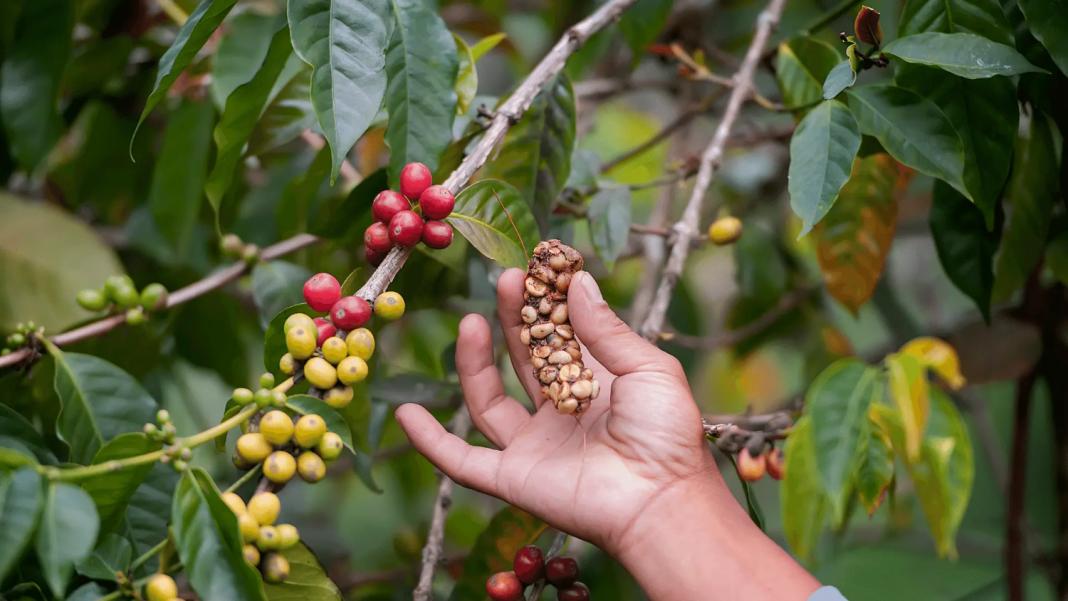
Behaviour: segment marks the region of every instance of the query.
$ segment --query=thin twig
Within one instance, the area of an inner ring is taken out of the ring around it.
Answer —
[[[600,173],[604,174],[619,165],[644,153],[687,125],[696,117],[708,111],[712,106],[723,94],[725,90],[719,90],[708,95],[698,104],[682,112],[670,123],[664,127],[653,136],[640,144],[607,161],[601,165]]]
[[[675,288],[682,275],[690,249],[689,240],[697,235],[703,204],[717,169],[721,164],[730,134],[753,85],[753,79],[763,50],[772,31],[777,25],[786,0],[772,0],[758,19],[756,32],[739,69],[733,78],[736,83],[730,95],[726,109],[712,140],[702,155],[695,186],[682,218],[674,227],[677,237],[659,285],[653,304],[640,330],[641,334],[648,340],[655,341],[661,332],[667,310]]]
[[[744,326],[709,337],[690,336],[676,333],[672,333],[662,337],[682,347],[703,350],[714,350],[735,345],[761,333],[771,326],[783,316],[802,304],[809,298],[816,289],[812,288],[800,288],[783,296],[775,306]]]
[[[568,534],[560,530],[555,537],[546,556],[546,562],[550,559],[560,556],[568,538]],[[539,600],[547,583],[546,579],[542,578],[534,584],[527,598],[528,601],[535,601]]]

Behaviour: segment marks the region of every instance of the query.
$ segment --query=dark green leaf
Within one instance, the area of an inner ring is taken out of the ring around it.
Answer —
[[[25,466],[35,466],[38,464],[32,450],[25,445],[20,440],[6,436],[0,435],[0,471],[6,471],[12,469],[16,469]]]
[[[540,239],[537,225],[521,193],[508,183],[487,178],[467,188],[458,195],[453,213],[447,220],[453,227],[484,255],[504,267],[526,267],[528,255]]]
[[[183,474],[175,492],[172,510],[172,532],[176,548],[192,587],[203,601],[266,600],[260,574],[244,559],[242,541],[236,517],[221,498],[218,490],[208,474],[199,468],[192,468]]]
[[[1052,59],[1063,73],[1068,73],[1068,37],[1064,36],[1068,28],[1068,13],[1063,5],[1056,0],[1020,0],[1019,7],[1025,16],[1031,32],[1045,48]]]
[[[108,591],[98,583],[91,582],[83,585],[66,597],[66,601],[95,601],[107,595]]]
[[[96,505],[101,524],[101,532],[106,534],[117,529],[125,514],[129,501],[154,465],[148,464],[111,472],[88,479],[82,483],[82,488],[88,492]],[[93,464],[98,464],[158,451],[162,445],[147,439],[142,433],[127,433],[118,436],[106,444],[96,453]]]
[[[645,54],[646,46],[656,40],[665,24],[674,4],[673,0],[636,0],[622,15],[618,22],[619,28],[632,53],[632,64],[636,64]]]
[[[331,148],[325,146],[317,152],[307,169],[287,185],[276,209],[276,220],[280,235],[289,236],[308,229],[308,223],[315,223],[316,214],[310,210],[314,207],[319,191],[330,172]]]
[[[410,403],[423,404],[438,398],[446,389],[440,381],[420,374],[402,374],[386,378],[376,378],[371,381],[369,388],[369,395],[375,401],[384,401],[397,406],[404,403]]]
[[[329,578],[320,562],[305,544],[299,543],[298,545],[280,553],[288,560],[290,571],[288,578],[281,584],[265,584],[266,597],[271,601],[341,601],[343,597],[337,587]]]
[[[785,459],[784,469],[785,475],[780,491],[784,535],[792,551],[803,560],[810,560],[820,536],[827,524],[830,507],[822,486],[815,450],[812,425],[809,416],[803,416],[793,427],[784,447]]]
[[[838,49],[822,41],[809,37],[795,37],[783,42],[779,46],[776,61],[776,78],[783,97],[783,104],[788,107],[799,107],[814,104],[824,98],[823,85],[831,72],[839,63],[841,55]],[[849,78],[853,78],[851,68]]]
[[[899,38],[886,46],[882,52],[909,63],[938,67],[950,73],[969,79],[978,79],[996,76],[1010,76],[1029,72],[1044,73],[1048,72],[1033,65],[1022,55],[1013,48],[973,34],[926,32]]]
[[[0,473],[0,583],[4,580],[23,554],[35,530],[41,508],[43,504],[41,478],[34,467],[27,467],[10,474]]]
[[[965,198],[942,181],[935,181],[932,195],[932,206],[929,213],[930,229],[943,270],[956,287],[974,301],[986,320],[990,322],[990,305],[994,281],[993,268],[993,259],[1001,237],[1000,227],[988,233],[983,213]]]
[[[18,441],[28,449],[40,464],[55,465],[57,460],[44,438],[39,434],[34,426],[20,414],[6,405],[0,404],[0,436],[9,437]]]
[[[851,87],[855,84],[857,76],[857,70],[855,52],[855,43],[847,48],[847,59],[840,62],[829,72],[823,83],[822,91],[824,100],[834,99],[846,89]]]
[[[465,115],[477,93],[478,85],[477,71],[471,50],[461,37],[453,34],[454,41],[457,48],[458,60],[458,69],[454,87],[457,96],[456,115]]]
[[[132,557],[132,546],[128,540],[115,534],[107,534],[99,545],[90,556],[77,563],[76,569],[79,574],[96,580],[117,581],[117,572],[126,572]]]
[[[227,401],[223,416],[220,419],[220,424],[231,418],[241,411],[242,407],[238,405],[231,399]],[[226,452],[226,444],[229,431],[219,434],[215,439],[215,447],[220,452]]]
[[[291,315],[299,312],[314,316],[315,314],[305,302],[287,308],[276,315],[269,324],[266,330],[263,360],[265,368],[277,377],[284,378],[279,368],[279,362],[284,354],[288,353],[283,328],[286,319]]]
[[[1064,233],[1051,240],[1047,246],[1044,263],[1061,283],[1068,285],[1068,233]]]
[[[210,91],[213,102],[219,109],[223,108],[229,95],[241,85],[251,80],[256,74],[268,53],[273,36],[285,22],[285,16],[281,14],[261,14],[251,11],[237,15],[229,21],[212,59],[212,66]]]
[[[786,290],[788,273],[777,244],[775,236],[767,224],[761,221],[754,220],[746,223],[744,234],[734,245],[734,257],[736,265],[735,277],[742,296],[746,298],[765,300],[772,303]]]
[[[121,531],[133,543],[136,556],[143,554],[169,535],[168,527],[171,511],[171,499],[179,478],[178,474],[171,466],[157,463],[150,471],[129,501]],[[147,571],[154,571],[158,560],[152,557],[141,569]]]
[[[286,405],[301,415],[316,414],[323,418],[328,430],[339,435],[348,449],[354,451],[353,436],[349,426],[341,416],[324,401],[308,395],[294,395],[287,398]]]
[[[863,440],[863,446],[860,452],[860,459],[855,477],[855,485],[860,502],[870,516],[879,508],[894,476],[894,455],[889,435],[883,424],[871,418],[870,414],[866,417],[868,424],[868,432]]]
[[[1014,47],[1012,30],[997,0],[907,0],[900,18],[898,36],[903,37],[925,32],[968,33],[983,37],[998,43]]]
[[[286,67],[276,83],[285,83],[273,90],[268,104],[257,122],[249,139],[247,153],[254,156],[258,156],[289,142],[300,136],[303,131],[316,126],[316,117],[311,100],[311,83],[312,69],[296,55],[291,55]]]
[[[288,18],[295,52],[314,69],[311,87],[312,104],[332,152],[331,179],[336,178],[347,153],[372,122],[380,107],[386,90],[386,51],[396,23],[387,0],[352,0],[344,2],[329,0],[294,0],[288,3]]]
[[[49,486],[45,494],[35,541],[37,557],[46,582],[54,595],[63,598],[73,572],[75,564],[88,556],[92,551],[99,529],[99,520],[92,499],[84,490],[68,483],[58,482]]]
[[[595,187],[600,174],[602,163],[601,157],[596,151],[588,149],[577,149],[572,156],[572,164],[566,187],[574,189]]]
[[[305,267],[277,259],[268,263],[260,263],[255,266],[252,273],[252,293],[257,306],[260,310],[260,324],[266,331],[273,316],[289,307],[298,304],[303,300],[303,285],[313,274]]]
[[[629,236],[632,202],[630,189],[626,186],[613,186],[600,189],[590,200],[588,218],[592,242],[595,250],[610,272],[616,259],[626,246]]]
[[[369,489],[377,494],[383,492],[375,480],[373,474],[373,455],[379,447],[388,417],[391,412],[391,405],[386,402],[377,401],[370,403],[370,414],[368,423],[367,447],[366,452],[361,449],[356,450],[355,466],[357,474]]]
[[[363,268],[356,268],[346,277],[341,286],[342,292],[342,296],[354,296],[366,279],[363,273]]]
[[[824,217],[833,205],[842,187],[849,179],[854,160],[861,143],[861,137],[856,120],[848,108],[838,100],[828,100],[823,102],[812,110],[800,123],[791,140],[790,148],[789,187],[791,206],[803,222],[799,237],[804,236]]]
[[[377,194],[389,188],[387,172],[386,168],[382,168],[375,171],[363,179],[338,205],[334,206],[328,211],[321,211],[321,217],[311,231],[315,234],[327,238],[337,240],[345,240],[362,239],[363,232],[358,230],[358,225],[365,216],[370,213],[372,203]]]
[[[547,526],[535,517],[513,506],[507,506],[498,512],[476,541],[470,553],[464,561],[462,575],[456,584],[448,601],[465,601],[469,599],[482,599],[485,595],[486,580],[495,573],[511,569],[515,554],[522,547],[535,542]]]

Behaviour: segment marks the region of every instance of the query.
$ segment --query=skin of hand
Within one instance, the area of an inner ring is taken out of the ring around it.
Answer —
[[[519,341],[525,272],[512,268],[498,280],[498,313],[515,371],[538,410],[532,415],[524,405],[507,395],[495,363],[490,327],[482,317],[470,314],[460,323],[456,360],[461,383],[474,425],[500,450],[472,446],[450,433],[421,406],[410,404],[399,407],[395,415],[417,450],[457,483],[496,497],[530,512],[559,529],[597,545],[624,564],[652,599],[707,599],[710,589],[754,600],[801,601],[820,585],[751,522],[722,480],[703,433],[701,418],[679,361],[635,334],[606,304],[593,277],[582,271],[574,277],[567,300],[571,323],[583,347],[583,360],[601,383],[601,394],[580,419],[562,415],[542,396],[530,362],[529,348]]]

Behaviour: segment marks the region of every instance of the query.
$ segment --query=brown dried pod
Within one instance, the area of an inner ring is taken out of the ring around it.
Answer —
[[[580,253],[555,239],[538,243],[529,262],[524,294],[525,302],[521,317],[525,325],[521,333],[522,344],[529,345],[535,376],[543,386],[541,390],[544,397],[552,402],[559,413],[576,416],[586,411],[599,392],[600,386],[593,378],[593,371],[584,367],[580,349],[569,321],[567,294],[574,274],[583,268],[583,260]]]

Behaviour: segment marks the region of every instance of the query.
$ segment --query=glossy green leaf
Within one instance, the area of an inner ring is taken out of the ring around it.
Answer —
[[[40,464],[55,465],[57,460],[44,438],[40,435],[35,427],[25,418],[9,406],[0,404],[0,436],[15,439],[27,448]]]
[[[502,181],[486,179],[469,186],[457,196],[454,211],[447,220],[456,230],[484,255],[504,267],[526,267],[529,254],[540,239],[537,225],[521,193],[510,184]]]
[[[342,296],[353,296],[367,279],[363,272],[363,268],[358,267],[349,274],[342,283],[341,288],[342,292]]]
[[[266,370],[274,374],[278,382],[285,378],[279,368],[279,362],[284,354],[288,352],[283,329],[285,321],[290,315],[300,312],[315,317],[316,313],[304,302],[287,308],[273,317],[268,326],[265,333],[265,341],[263,359]]]
[[[877,139],[890,155],[906,166],[944,181],[972,200],[963,182],[964,149],[960,137],[947,117],[933,102],[905,89],[887,85],[873,85],[856,88],[849,91],[850,107],[857,119],[861,132]]]
[[[894,457],[892,445],[886,426],[876,419],[868,412],[867,435],[864,437],[854,483],[860,502],[870,517],[879,508],[894,477]]]
[[[81,482],[82,488],[88,492],[96,505],[101,525],[101,532],[106,534],[117,529],[125,514],[127,505],[134,493],[152,468],[152,463],[103,474]],[[150,441],[142,433],[126,433],[116,437],[100,448],[93,460],[93,464],[100,464],[157,451],[162,447],[161,443]]]
[[[823,85],[831,72],[839,63],[841,55],[838,49],[822,41],[807,36],[792,38],[779,44],[775,74],[783,99],[783,104],[788,107],[801,107],[817,103],[824,98]]]
[[[183,71],[193,60],[207,41],[231,11],[237,0],[202,0],[181,27],[175,40],[160,60],[155,82],[138,122],[138,129],[152,110],[166,95],[171,86]]]
[[[1043,73],[1048,72],[1033,65],[1022,55],[1013,48],[973,34],[926,32],[899,38],[886,46],[882,52],[906,62],[936,67],[964,78],[973,79],[1017,75],[1030,72]]]
[[[821,481],[816,455],[812,424],[808,415],[796,421],[784,446],[785,460],[784,466],[785,476],[780,489],[780,502],[784,535],[791,550],[802,560],[811,560],[820,536],[827,525],[830,509]]]
[[[526,201],[540,229],[541,236],[547,236],[550,212],[554,202],[568,179],[572,153],[576,137],[576,120],[575,99],[570,81],[563,75],[559,75],[545,84],[517,125],[510,129],[498,154],[484,169],[485,177],[503,180],[516,187]]]
[[[486,580],[494,573],[510,570],[516,553],[522,547],[535,542],[547,526],[537,518],[513,506],[507,506],[499,511],[478,538],[463,564],[463,571],[450,596],[448,601],[465,601],[469,599],[482,599],[485,595]]]
[[[386,50],[393,32],[395,20],[391,13],[388,0],[293,0],[288,3],[288,20],[296,53],[313,68],[311,91],[312,104],[332,152],[331,179],[336,179],[345,156],[375,118],[386,92]]]
[[[317,122],[311,99],[311,83],[312,69],[296,55],[291,55],[286,67],[276,83],[276,87],[272,92],[268,103],[249,137],[247,153],[254,156],[261,155],[299,137],[304,130],[314,127]]]
[[[133,550],[129,540],[115,534],[107,534],[91,555],[77,563],[76,568],[78,573],[89,578],[113,582],[117,581],[117,572],[125,572],[131,561]]]
[[[348,425],[338,412],[320,399],[307,395],[294,395],[287,398],[286,405],[301,415],[316,414],[323,418],[328,430],[337,434],[341,437],[345,445],[350,451],[354,451],[353,435]]]
[[[152,468],[132,496],[126,508],[125,518],[120,527],[120,532],[133,543],[135,555],[139,556],[145,553],[169,535],[168,524],[170,518],[172,496],[180,476],[171,466],[157,463]],[[158,558],[152,558],[140,570],[145,571],[154,571],[158,562]],[[139,576],[144,574],[139,570]]]
[[[833,205],[841,189],[849,179],[854,160],[861,143],[861,137],[856,120],[848,107],[835,99],[823,102],[812,110],[800,123],[790,142],[789,189],[791,207],[803,222],[799,237],[804,236],[826,215]]]
[[[983,213],[959,193],[943,182],[935,181],[932,195],[932,204],[929,215],[929,225],[942,268],[952,283],[962,292],[974,301],[988,323],[990,320],[990,306],[994,281],[993,262],[1001,237],[1000,228],[988,233]]]
[[[0,435],[0,471],[7,471],[13,469],[17,469],[24,466],[35,466],[38,464],[34,455],[31,449],[17,439]]]
[[[475,45],[471,46],[471,53],[474,61],[478,61],[483,56],[495,47],[508,36],[504,33],[490,34],[478,41]]]
[[[452,34],[457,48],[458,60],[458,69],[454,87],[457,96],[456,115],[465,115],[477,93],[478,85],[478,79],[475,61],[470,48],[461,37]]]
[[[331,581],[322,565],[309,548],[302,542],[296,546],[281,552],[289,563],[290,571],[288,578],[281,584],[265,584],[266,597],[271,601],[340,601],[344,598],[335,584]]]
[[[171,520],[174,543],[192,587],[203,601],[266,600],[261,576],[252,565],[244,560],[243,545],[236,517],[221,498],[218,490],[208,474],[200,468],[192,468],[183,474],[174,495]]]
[[[36,553],[44,578],[53,594],[60,598],[64,597],[76,563],[89,556],[93,549],[99,529],[99,519],[91,497],[79,487],[63,482],[50,484],[45,493],[35,540]]]
[[[374,198],[381,192],[389,188],[387,169],[381,168],[366,176],[342,201],[319,213],[321,217],[317,219],[315,226],[311,228],[311,232],[325,238],[348,241],[362,239],[363,231],[359,226],[364,218],[369,215]]]
[[[1015,47],[1011,28],[997,0],[906,0],[900,19],[898,34],[899,38],[927,32],[966,33],[977,35],[1001,44]]]
[[[285,22],[285,14],[260,14],[254,10],[236,15],[228,21],[221,40],[212,58],[211,82],[209,91],[213,102],[220,111],[224,108],[229,95],[240,86],[251,80],[259,70],[268,52],[273,36]]]
[[[647,46],[656,40],[663,29],[674,4],[673,0],[637,0],[622,14],[618,22],[618,27],[631,51],[632,55],[632,64],[636,64],[644,56]]]
[[[253,298],[260,311],[260,325],[266,330],[274,316],[288,307],[298,304],[303,300],[303,285],[313,274],[306,267],[285,261],[278,260],[257,264],[252,270],[252,290]]]
[[[631,190],[626,186],[603,187],[590,198],[587,218],[589,222],[590,233],[595,251],[610,272],[617,258],[626,246],[629,238],[632,207]]]
[[[836,98],[840,93],[854,85],[857,78],[857,70],[856,45],[853,44],[847,47],[847,58],[836,65],[833,68],[827,75],[823,82],[822,90],[824,100],[830,100]]]
[[[14,40],[0,67],[0,117],[13,157],[27,170],[32,172],[48,155],[60,138],[66,126],[58,108],[63,74],[70,55],[76,8],[74,0],[34,0],[25,3],[14,27]]]
[[[308,230],[309,220],[316,217],[311,209],[317,206],[315,202],[319,191],[330,172],[331,150],[327,145],[317,152],[310,165],[287,185],[275,211],[275,217],[280,235],[289,236]]]
[[[1031,32],[1047,51],[1062,73],[1068,73],[1068,37],[1064,36],[1068,28],[1068,12],[1062,2],[1058,0],[1020,0],[1019,6],[1026,18],[1027,24]]]
[[[43,503],[41,478],[34,467],[27,467],[12,473],[0,473],[0,583],[4,580],[23,554],[35,530]]]
[[[102,597],[104,597],[108,594],[108,590],[103,587],[99,584],[95,582],[89,582],[78,588],[66,597],[66,601],[96,601]]]
[[[140,431],[145,423],[155,420],[156,402],[141,385],[128,374],[116,366],[95,356],[63,352],[46,340],[45,344],[56,365],[54,385],[63,407],[58,420],[58,432],[71,448],[70,461],[88,466],[106,442],[124,433]]]

